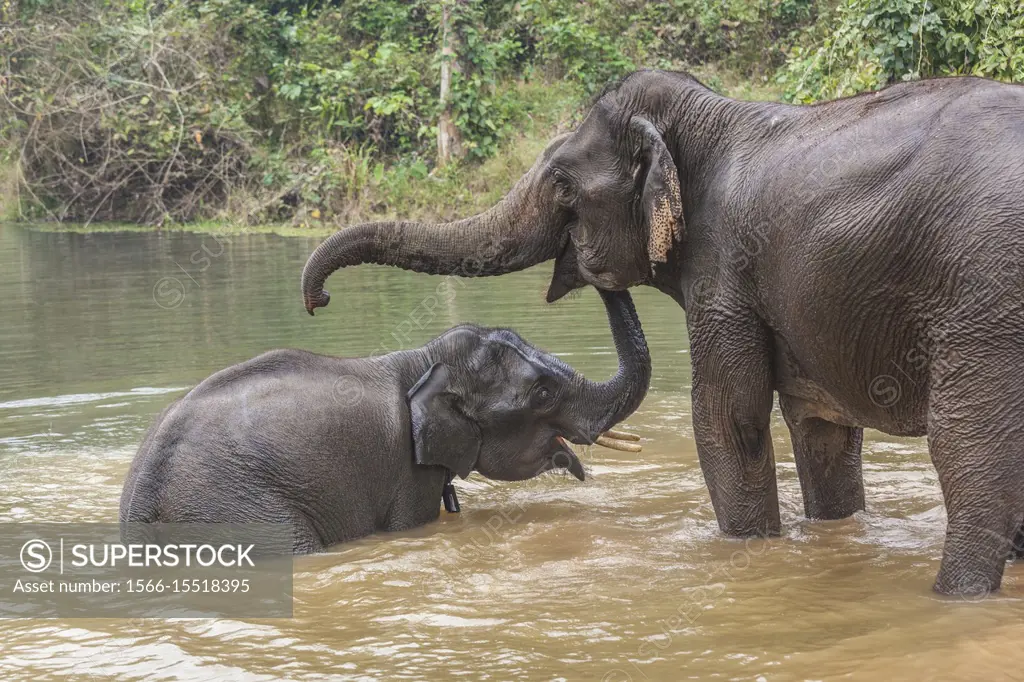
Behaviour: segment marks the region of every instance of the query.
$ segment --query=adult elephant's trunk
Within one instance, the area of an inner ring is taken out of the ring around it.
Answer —
[[[618,370],[612,378],[605,382],[593,382],[581,377],[580,395],[580,405],[585,414],[585,421],[592,425],[592,437],[604,432],[628,417],[640,406],[648,390],[651,376],[651,359],[644,335],[630,295],[627,291],[600,291],[606,309],[618,357]]]
[[[483,214],[447,223],[426,223],[406,221],[387,221],[362,224],[341,230],[322,243],[308,259],[302,275],[303,301],[308,312],[328,304],[330,295],[322,288],[327,277],[340,268],[365,263],[397,266],[405,269],[432,274],[448,274],[469,277],[499,275],[523,269],[555,257],[564,241],[559,231],[568,217],[553,201],[553,186],[543,174],[546,161],[568,136],[562,136],[551,143],[534,165],[519,181],[504,199]]]

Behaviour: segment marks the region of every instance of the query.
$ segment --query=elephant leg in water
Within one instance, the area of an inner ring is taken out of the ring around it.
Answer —
[[[1011,560],[1017,560],[1024,559],[1024,521],[1018,527],[1014,540],[1011,552]]]
[[[860,428],[842,426],[808,414],[801,400],[780,393],[780,407],[790,431],[796,466],[802,491],[806,517],[813,519],[832,520],[845,518],[865,508],[861,451],[864,431]]]
[[[724,532],[735,535],[778,535],[781,530],[773,448],[769,426],[773,397],[773,389],[768,336],[754,318],[745,316],[722,316],[711,314],[690,320],[693,373],[693,424],[699,459],[719,525]],[[731,466],[738,461],[739,467]]]
[[[1024,430],[1019,427],[1019,416],[1024,406],[1024,375],[1008,369],[1024,355],[1024,343],[1010,335],[991,335],[983,346],[976,342],[965,349],[940,353],[943,361],[933,363],[928,419],[928,441],[931,457],[938,473],[947,511],[948,521],[942,562],[935,586],[938,591],[980,598],[999,587],[1007,558],[1012,558],[1021,527],[1020,490],[1024,489]],[[970,458],[962,456],[965,451],[973,454]]]

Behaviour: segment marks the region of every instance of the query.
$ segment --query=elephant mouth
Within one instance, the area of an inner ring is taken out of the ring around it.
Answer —
[[[582,463],[569,444],[562,436],[554,436],[553,441],[554,452],[550,455],[552,468],[556,468],[565,469],[581,482],[585,480],[585,472]]]
[[[554,451],[551,456],[551,462],[552,468],[559,468],[567,470],[580,481],[585,481],[585,474],[582,463],[567,440],[561,436],[555,436],[553,440]],[[641,452],[640,437],[634,434],[620,431],[608,430],[593,439],[593,444],[615,450],[635,453]]]
[[[603,291],[623,291],[635,286],[649,283],[651,280],[647,265],[633,262],[630,266],[610,267],[597,262],[589,264],[580,260],[573,239],[567,239],[555,258],[555,263],[546,296],[546,301],[551,304],[561,299],[573,291],[589,285]],[[633,273],[625,276],[625,272]]]
[[[573,245],[569,238],[556,258],[551,280],[546,296],[546,302],[551,303],[559,300],[574,290],[584,287],[588,284],[581,276],[579,272]]]

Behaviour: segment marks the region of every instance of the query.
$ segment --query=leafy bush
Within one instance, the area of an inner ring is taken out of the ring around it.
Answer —
[[[815,32],[821,43],[794,46],[784,69],[779,73],[778,82],[786,87],[786,97],[791,100],[805,102],[846,95],[883,86],[896,81],[943,75],[971,74],[1006,80],[1024,80],[1024,15],[1017,0],[845,0],[832,16],[826,17]]]
[[[36,209],[60,220],[118,219],[147,222],[194,219],[209,205],[222,202],[232,186],[245,178],[255,134],[245,119],[250,104],[236,89],[222,67],[232,56],[231,46],[223,44],[208,27],[177,9],[155,19],[127,10],[99,27],[55,17],[14,31],[11,51],[5,55],[9,83],[3,92],[8,133],[20,141],[18,157],[29,195],[36,199]]]
[[[581,84],[588,93],[598,90],[606,83],[635,69],[635,65],[624,53],[616,37],[623,28],[611,10],[620,3],[603,2],[585,3],[537,0],[525,0],[519,6],[515,19],[526,42],[532,49],[534,60],[552,72]]]
[[[707,0],[671,0],[667,2],[644,4],[643,9],[633,20],[635,27],[646,27],[647,35],[642,36],[642,42],[649,46],[650,53],[667,67],[713,61],[723,63],[746,74],[769,70],[780,64],[784,56],[778,48],[777,42],[799,28],[812,22],[816,14],[816,3],[812,0],[777,0],[712,2]]]

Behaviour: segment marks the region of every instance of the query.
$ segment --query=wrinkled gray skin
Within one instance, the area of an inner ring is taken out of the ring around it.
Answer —
[[[582,481],[585,473],[578,458],[559,437],[578,444],[592,444],[597,436],[635,411],[648,389],[651,359],[628,292],[602,292],[620,361],[617,374],[607,382],[593,383],[556,358],[533,347],[511,331],[463,325],[450,330],[421,348],[368,359],[335,358],[294,350],[275,350],[212,375],[165,411],[148,432],[129,471],[121,499],[121,522],[206,523],[248,522],[291,523],[295,530],[295,552],[309,552],[374,532],[409,529],[437,519],[447,470],[465,478],[472,470],[495,480],[523,480],[562,467]]]
[[[862,426],[906,436],[927,435],[949,514],[946,541],[936,591],[976,595],[998,588],[1024,509],[1024,224],[1024,87],[974,78],[950,78],[895,85],[880,92],[809,106],[735,101],[716,95],[685,74],[638,71],[601,97],[577,132],[556,139],[503,201],[482,215],[448,224],[378,223],[355,226],[331,237],[311,256],[302,278],[306,309],[327,304],[322,281],[337,268],[369,261],[432,273],[498,275],[556,258],[549,301],[586,282],[610,291],[644,283],[667,293],[686,309],[693,367],[693,420],[700,461],[721,529],[732,535],[778,534],[780,522],[769,418],[775,391],[791,433],[807,516],[819,519],[843,518],[864,507],[861,461]]]

